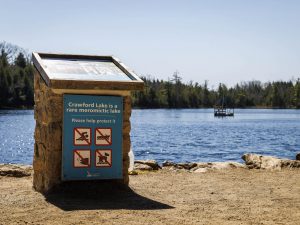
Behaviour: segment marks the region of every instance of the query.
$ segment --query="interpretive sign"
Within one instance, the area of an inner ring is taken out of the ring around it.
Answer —
[[[74,180],[109,179],[118,179],[122,178],[122,133],[123,97],[115,96],[81,95],[64,94],[63,99],[64,103],[63,122],[63,135],[62,180]]]

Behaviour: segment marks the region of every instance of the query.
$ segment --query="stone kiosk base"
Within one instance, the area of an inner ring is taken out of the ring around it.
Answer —
[[[35,102],[34,111],[34,117],[36,121],[36,126],[34,136],[35,139],[33,167],[34,168],[33,185],[36,190],[43,193],[47,192],[56,185],[61,184],[62,162],[62,139],[63,117],[63,93],[69,93],[99,95],[108,95],[123,96],[123,132],[122,130],[123,142],[122,150],[123,158],[123,179],[118,180],[127,185],[129,182],[128,172],[129,162],[129,158],[128,154],[130,150],[130,130],[131,102],[130,91],[126,90],[99,90],[61,89],[52,88],[47,85],[37,69],[35,69],[34,76],[34,97]]]

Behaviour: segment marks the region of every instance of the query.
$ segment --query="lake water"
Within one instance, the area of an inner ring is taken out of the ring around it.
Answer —
[[[154,159],[160,162],[167,160],[178,162],[193,161],[201,161],[205,162],[212,161],[242,161],[241,156],[245,153],[256,153],[294,159],[297,152],[300,152],[300,110],[245,109],[236,109],[234,117],[220,118],[213,117],[213,109],[197,109],[167,110],[163,109],[151,110],[146,110],[133,110],[131,119],[132,125],[131,137],[132,141],[132,145],[136,159]],[[32,110],[0,110],[0,163],[15,163],[32,164],[34,139],[33,138],[34,128],[35,124]]]

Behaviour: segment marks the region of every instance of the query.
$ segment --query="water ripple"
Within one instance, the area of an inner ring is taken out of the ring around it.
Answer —
[[[136,159],[154,159],[160,162],[167,160],[172,160],[177,162],[204,161],[202,162],[217,161],[241,161],[241,155],[247,152],[269,155],[274,155],[279,157],[294,158],[296,153],[300,151],[300,110],[274,110],[266,109],[236,110],[234,118],[214,118],[212,109],[170,110],[158,109],[160,110],[133,110],[131,119],[132,123],[131,139]],[[0,163],[17,163],[32,164],[34,139],[33,135],[35,123],[32,110],[0,110]]]

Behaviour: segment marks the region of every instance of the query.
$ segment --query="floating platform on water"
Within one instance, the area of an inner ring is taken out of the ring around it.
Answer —
[[[214,110],[214,116],[217,117],[233,116],[234,116],[234,110],[235,109],[231,108],[215,107]]]

